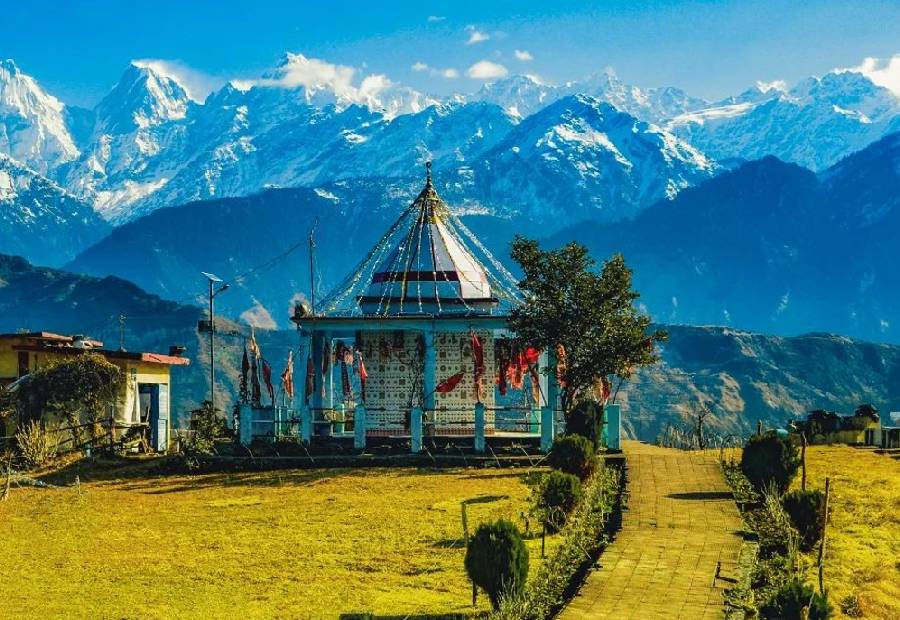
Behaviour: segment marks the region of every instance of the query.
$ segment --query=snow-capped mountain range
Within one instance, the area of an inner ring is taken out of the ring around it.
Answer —
[[[135,61],[92,112],[62,104],[9,60],[0,62],[0,152],[49,179],[117,225],[157,209],[198,199],[245,195],[273,186],[315,186],[342,179],[407,177],[419,174],[417,166],[431,158],[441,181],[466,192],[471,207],[492,213],[521,214],[549,221],[564,216],[611,221],[632,216],[660,198],[668,198],[740,160],[772,155],[819,171],[892,131],[900,130],[900,98],[857,72],[835,72],[800,82],[792,88],[758,86],[722,101],[709,102],[672,87],[644,89],[626,84],[607,71],[585,81],[550,86],[531,76],[514,76],[487,85],[472,95],[432,98],[376,75],[355,83],[352,74],[322,72],[323,61],[288,53],[276,67],[254,80],[231,82],[197,103],[182,84],[150,62]]]

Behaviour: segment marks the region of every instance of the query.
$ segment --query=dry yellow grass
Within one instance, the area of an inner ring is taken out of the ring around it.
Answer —
[[[847,617],[841,611],[841,604],[847,597],[858,596],[859,609],[865,618],[900,619],[900,461],[890,456],[844,446],[812,446],[807,450],[808,488],[824,489],[825,477],[830,477],[833,485],[830,506],[831,518],[827,529],[825,584],[838,617]],[[809,570],[809,582],[816,583],[815,568]],[[794,485],[799,488],[799,476]]]
[[[462,536],[460,501],[477,497],[496,496],[493,500],[468,506],[469,528],[484,520],[506,517],[522,525],[528,490],[521,480],[521,470],[462,470],[433,472],[407,469],[297,471],[169,477],[125,476],[55,489],[14,488],[8,501],[0,503],[0,573],[3,577],[4,603],[0,615],[7,617],[124,618],[333,618],[350,611],[403,614],[471,612],[471,588],[463,569],[464,548],[453,544]],[[533,570],[539,564],[540,539],[529,540]],[[488,603],[481,595],[479,610]]]

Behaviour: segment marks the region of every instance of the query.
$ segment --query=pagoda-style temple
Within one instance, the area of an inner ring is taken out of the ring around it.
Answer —
[[[515,437],[532,440],[547,450],[555,433],[558,402],[555,374],[544,372],[553,362],[546,354],[522,346],[507,327],[508,312],[522,301],[514,278],[442,201],[433,185],[429,162],[424,189],[360,263],[350,273],[317,308],[298,307],[293,318],[306,345],[304,374],[298,372],[296,396],[300,438],[308,442],[323,435],[352,437],[357,449],[378,438],[408,439],[413,452],[421,451],[425,437],[471,438],[474,450],[483,452],[490,437]],[[241,421],[241,441],[249,442],[257,433],[256,418]]]

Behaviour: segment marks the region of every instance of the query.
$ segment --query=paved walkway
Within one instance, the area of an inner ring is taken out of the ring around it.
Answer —
[[[635,619],[656,618],[721,618],[723,614],[723,589],[730,586],[736,567],[741,540],[737,534],[741,527],[740,516],[714,456],[657,447],[634,442],[624,442],[628,481],[628,497],[621,530],[612,544],[605,550],[580,591],[559,616],[564,620],[595,618]],[[720,579],[714,579],[719,561],[721,565]]]

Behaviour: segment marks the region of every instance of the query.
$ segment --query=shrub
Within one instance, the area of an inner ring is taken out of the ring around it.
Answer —
[[[799,548],[804,551],[810,551],[821,538],[825,526],[824,495],[821,491],[815,490],[802,491],[798,490],[786,494],[782,499],[782,504],[792,523],[799,533]]]
[[[823,620],[832,617],[832,610],[825,597],[816,593],[813,588],[794,578],[787,583],[765,604],[759,610],[761,617],[777,619],[798,618],[804,617],[801,613],[802,608],[808,608],[808,616],[805,616],[810,620]]]
[[[183,446],[185,452],[193,454],[213,454],[216,438],[224,436],[228,430],[223,418],[218,415],[218,410],[213,410],[211,401],[204,401],[201,407],[191,412],[190,427],[193,432],[187,436]]]
[[[58,452],[59,442],[58,434],[55,429],[42,427],[38,421],[29,421],[20,429],[16,435],[17,448],[27,467],[31,468],[43,465],[55,458]]]
[[[566,433],[571,434],[580,435],[587,438],[592,442],[595,453],[600,447],[603,424],[603,419],[604,411],[602,406],[597,402],[593,400],[585,400],[578,403],[569,414],[566,423]]]
[[[549,465],[555,469],[575,475],[582,480],[587,479],[596,467],[595,454],[592,443],[588,438],[578,435],[565,435],[555,440],[547,459]]]
[[[556,532],[565,524],[568,514],[573,510],[580,500],[582,494],[581,481],[574,475],[558,471],[553,471],[542,478],[536,489],[536,494],[534,500],[536,512],[541,520],[550,532]]]
[[[741,470],[757,490],[763,490],[772,485],[781,493],[786,491],[797,472],[800,465],[800,458],[796,446],[791,443],[789,439],[780,437],[772,431],[763,435],[753,436],[749,439],[743,451],[741,461]]]
[[[528,573],[528,551],[517,528],[510,522],[502,519],[492,523],[487,523],[480,525],[468,543],[464,563],[467,573],[474,583],[486,592],[494,608],[498,608],[503,597],[518,596],[523,589]]]

